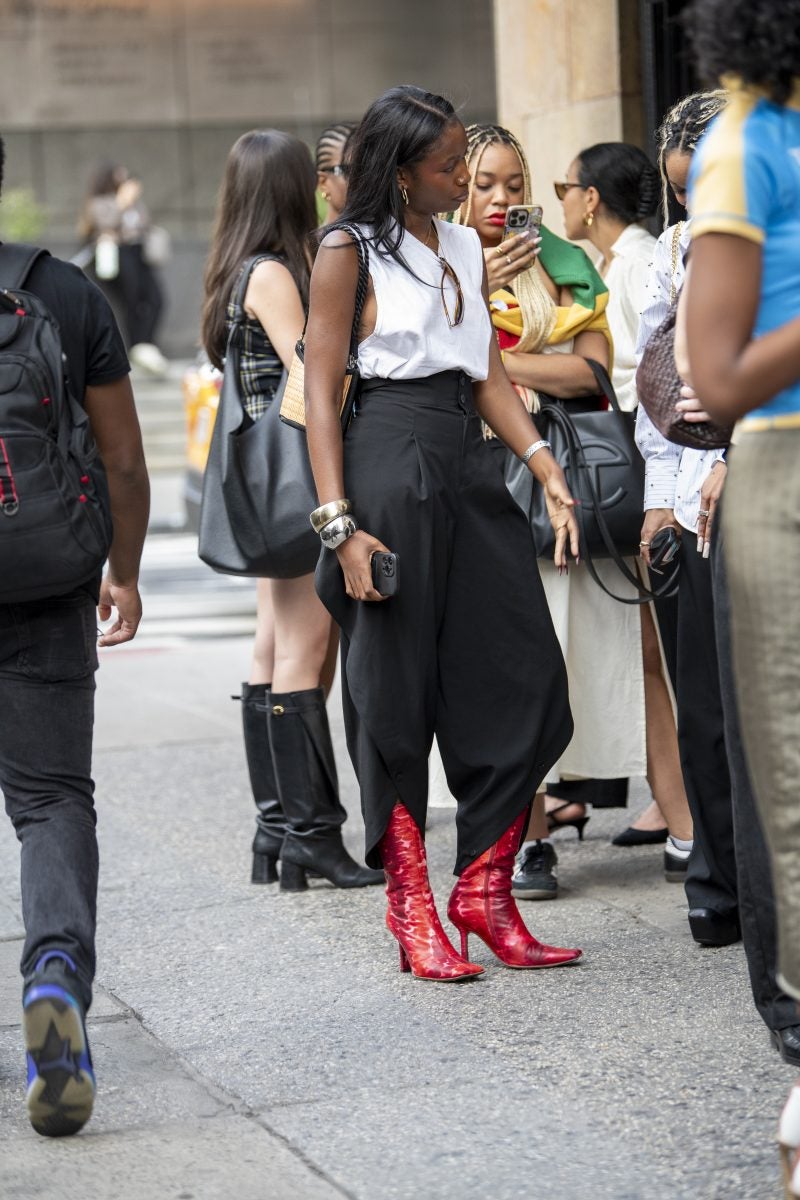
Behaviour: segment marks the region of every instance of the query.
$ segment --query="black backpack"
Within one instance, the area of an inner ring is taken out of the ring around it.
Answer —
[[[103,565],[111,542],[112,526],[105,473],[94,442],[86,412],[70,392],[58,324],[44,303],[23,288],[34,263],[48,251],[17,244],[0,246],[0,604],[43,599],[64,594],[91,580]]]

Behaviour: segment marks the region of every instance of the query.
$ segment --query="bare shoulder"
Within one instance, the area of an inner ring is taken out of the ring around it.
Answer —
[[[262,310],[267,306],[284,306],[299,301],[299,290],[292,274],[284,264],[274,259],[267,259],[257,264],[250,277],[245,298],[245,309],[252,314],[256,310]]]

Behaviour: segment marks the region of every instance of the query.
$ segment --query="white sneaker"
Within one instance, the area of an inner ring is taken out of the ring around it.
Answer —
[[[151,343],[138,343],[130,348],[129,357],[132,363],[153,377],[163,378],[167,374],[169,367],[169,362],[155,345]]]

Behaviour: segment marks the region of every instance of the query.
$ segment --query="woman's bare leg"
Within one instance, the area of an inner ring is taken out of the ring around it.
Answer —
[[[540,792],[535,795],[527,830],[524,840],[529,841],[540,840],[549,837],[545,807],[545,792]]]
[[[274,659],[272,681],[273,691],[277,693],[308,690],[320,686],[323,669],[329,649],[331,633],[331,617],[316,594],[313,573],[294,579],[270,581],[272,608],[274,619]]]
[[[274,663],[275,639],[274,618],[272,604],[271,581],[260,578],[257,582],[257,609],[256,628],[249,684],[267,684],[272,683]]]
[[[663,671],[659,642],[653,618],[648,606],[641,606],[645,697],[648,778],[655,804],[663,818],[656,824],[657,815],[647,809],[633,826],[640,829],[662,828],[665,822],[672,837],[687,841],[692,841],[693,829],[681,768],[675,723],[671,702]]]

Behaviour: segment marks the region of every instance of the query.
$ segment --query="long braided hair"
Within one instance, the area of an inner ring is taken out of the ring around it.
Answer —
[[[523,323],[522,335],[514,350],[518,352],[539,353],[548,341],[556,322],[556,306],[543,282],[535,263],[531,267],[520,273],[514,281],[514,292],[520,307]],[[466,162],[473,180],[477,175],[484,152],[491,145],[507,146],[513,150],[519,161],[524,182],[523,203],[532,204],[532,192],[529,168],[525,154],[519,141],[509,130],[495,124],[472,124],[466,128],[467,140]],[[467,201],[452,219],[455,224],[469,225],[472,211],[472,188]]]
[[[670,191],[665,160],[669,153],[693,154],[712,119],[725,107],[729,94],[724,90],[718,89],[709,91],[693,93],[680,100],[666,113],[656,135],[658,150],[658,164],[662,182],[662,199],[665,227],[669,225],[669,197]]]

